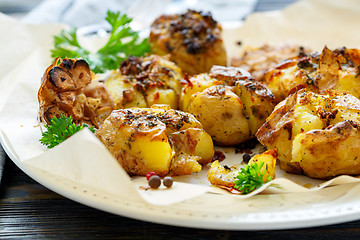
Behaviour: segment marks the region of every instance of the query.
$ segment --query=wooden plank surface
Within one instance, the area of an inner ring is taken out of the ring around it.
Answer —
[[[90,208],[63,197],[49,190],[37,183],[26,175],[6,156],[5,170],[0,187],[0,239],[117,239],[265,239],[287,239],[314,239],[318,240],[341,239],[360,239],[360,221],[356,221],[340,224],[314,228],[276,231],[222,231],[182,228],[140,221],[118,216]],[[278,9],[294,1],[292,0],[277,1],[261,1],[254,7],[257,11]]]
[[[318,240],[341,239],[360,239],[360,221],[314,228],[276,231],[218,231],[175,227],[134,220],[129,218],[122,217],[90,208],[65,198],[41,186],[27,176],[8,159],[5,167],[6,169],[1,187],[0,198],[0,239],[57,239],[61,238],[72,239],[154,239],[262,239],[287,239],[314,239]]]

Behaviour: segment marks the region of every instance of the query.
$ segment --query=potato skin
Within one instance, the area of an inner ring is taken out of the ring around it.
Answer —
[[[213,65],[221,65],[225,66],[227,62],[226,52],[221,35],[222,29],[221,25],[214,20],[210,13],[198,12],[193,10],[189,10],[183,14],[165,15],[161,16],[154,21],[151,26],[151,30],[149,40],[151,47],[153,53],[160,55],[170,55],[170,60],[175,62],[184,72],[191,75],[208,72]]]
[[[218,159],[212,163],[210,168],[207,174],[207,178],[209,182],[213,185],[221,186],[227,189],[230,189],[235,186],[235,180],[236,180],[240,170],[240,165],[230,166],[232,167],[227,167],[220,165]],[[255,162],[259,164],[262,162],[265,164],[263,166],[260,171],[265,173],[263,179],[265,184],[268,180],[269,175],[273,181],[275,178],[275,168],[277,157],[277,149],[272,149],[263,153],[254,155],[250,160],[248,166]]]
[[[171,173],[175,175],[182,175],[200,171],[202,167],[200,166],[210,162],[214,153],[213,143],[210,136],[202,129],[202,126],[192,115],[172,109],[168,106],[158,105],[154,105],[153,108],[137,108],[114,110],[110,116],[106,119],[96,134],[127,172],[131,175],[140,175],[145,176],[149,171],[153,171],[161,176]]]
[[[203,125],[205,130],[210,134],[217,145],[222,145],[226,146],[238,144],[241,141],[251,138],[249,129],[249,125],[243,112],[244,108],[243,104],[240,99],[231,89],[231,87],[219,85],[210,87],[201,92],[199,92],[193,95],[187,110],[195,116]]]
[[[105,84],[113,99],[115,104],[115,109],[121,109],[133,107],[141,107],[143,108],[150,107],[155,104],[166,104],[171,106],[172,108],[177,109],[181,90],[181,81],[183,77],[181,69],[177,65],[170,61],[166,57],[162,57],[155,55],[144,57],[130,57],[122,63],[118,70],[112,72],[111,74],[105,82]]]
[[[285,45],[271,45],[266,44],[257,47],[251,46],[246,46],[244,52],[238,57],[232,57],[230,65],[236,67],[240,67],[249,72],[254,77],[256,81],[263,82],[263,79],[266,72],[272,69],[277,68],[275,67],[286,59],[289,59],[306,54],[311,52],[311,50],[300,46],[283,44]]]
[[[293,160],[299,162],[300,166],[305,174],[314,178],[326,179],[343,174],[354,175],[360,174],[360,162],[358,159],[360,156],[359,152],[360,150],[360,127],[358,122],[347,120],[329,127],[324,130],[314,130],[304,133],[300,133],[294,140],[292,155],[297,157]]]
[[[260,164],[263,162],[264,164],[261,169],[261,173],[265,173],[263,177],[263,179],[264,183],[268,182],[269,177],[271,177],[271,180],[275,179],[276,175],[275,174],[275,169],[278,153],[277,149],[276,148],[264,152],[264,153],[254,155],[250,160],[248,164],[249,165],[253,164],[254,163]]]
[[[235,92],[239,97],[244,106],[244,114],[249,126],[250,135],[253,137],[262,124],[265,122],[266,118],[270,115],[273,110],[275,106],[274,101],[274,97],[271,91],[260,83],[247,80],[238,80],[235,84]]]
[[[222,82],[212,77],[208,75],[210,74],[202,73],[204,74],[199,74],[194,76],[190,78],[187,76],[185,76],[184,81],[185,81],[182,87],[181,95],[180,96],[180,102],[179,104],[180,110],[187,112],[190,101],[193,95],[204,90],[209,87],[218,85],[222,84]]]
[[[166,125],[159,120],[155,118],[150,121],[145,121],[145,116],[142,118],[139,111],[135,112],[132,110],[114,110],[110,116],[105,121],[96,134],[118,161],[125,170],[131,175],[146,175],[146,172],[153,171],[160,175],[166,175],[169,171],[171,160],[174,154],[169,143],[166,132]],[[145,150],[139,146],[151,146],[153,156],[157,158],[156,161],[152,159],[148,149]],[[160,163],[159,166],[156,162]]]
[[[188,128],[188,129],[176,132],[169,135],[169,139],[172,146],[176,154],[173,159],[170,169],[170,171],[176,175],[188,175],[194,172],[198,172],[203,168],[200,166],[210,163],[214,154],[213,145],[212,139],[209,134],[202,129],[198,128]]]
[[[274,107],[273,96],[270,91],[259,83],[251,81],[250,75],[239,68],[214,66],[208,75],[200,74],[189,79],[189,84],[183,87],[183,91],[181,97],[182,102],[181,105],[186,111],[194,115],[202,124],[205,130],[210,134],[217,145],[226,146],[230,146],[238,144],[254,137],[257,130],[265,121]]]
[[[316,93],[325,93],[325,91],[331,89],[345,91],[359,98],[360,96],[360,78],[358,77],[358,67],[360,64],[360,50],[356,49],[346,49],[346,48],[331,50],[325,46],[321,53],[304,53],[284,61],[266,73],[261,81],[263,83],[272,91],[276,98],[276,102],[280,102],[290,94],[300,89],[305,88]]]
[[[350,94],[340,92],[332,90],[327,91],[326,94],[317,94],[303,90],[300,90],[287,98],[277,105],[272,114],[268,117],[266,122],[262,125],[256,134],[257,138],[261,143],[269,148],[277,148],[281,168],[291,173],[304,174],[314,178],[327,179],[342,174],[360,174],[360,169],[358,166],[360,162],[359,128],[360,124],[360,100]]]
[[[209,182],[213,185],[229,187],[230,188],[235,186],[235,181],[239,172],[239,170],[237,166],[229,167],[226,168],[220,164],[218,160],[217,160],[212,163],[210,168],[207,174],[207,178]]]

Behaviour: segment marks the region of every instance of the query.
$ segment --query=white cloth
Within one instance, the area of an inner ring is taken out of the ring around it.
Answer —
[[[146,0],[139,0],[144,2],[144,4],[139,4],[139,2],[132,0],[100,0],[102,1],[94,0],[46,0],[33,10],[26,16],[22,19],[25,23],[38,24],[44,23],[59,22],[67,24],[71,26],[80,27],[88,25],[105,23],[104,22],[107,10],[126,12],[128,8],[136,4],[140,6],[145,4]],[[239,21],[253,11],[256,1],[257,0],[175,0],[171,1],[165,0],[152,0],[153,8],[161,8],[159,12],[166,13],[177,13],[186,11],[188,9],[192,9],[206,11],[210,11],[213,15],[215,19],[221,22],[228,21]],[[136,15],[131,17],[136,19]]]
[[[34,24],[51,23],[57,22],[64,23],[71,26],[78,27],[95,24],[100,24],[105,22],[105,18],[107,10],[118,11],[124,12],[134,1],[128,0],[116,1],[118,0],[100,0],[102,1],[94,0],[46,0],[43,2],[22,19],[23,22],[28,23]]]

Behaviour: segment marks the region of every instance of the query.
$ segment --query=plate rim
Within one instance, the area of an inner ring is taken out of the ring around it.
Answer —
[[[226,220],[219,218],[208,218],[204,216],[193,216],[190,218],[184,218],[187,216],[176,215],[180,211],[174,205],[162,206],[158,206],[152,205],[144,201],[142,202],[131,203],[125,199],[116,198],[115,202],[108,202],[114,199],[94,189],[89,188],[94,195],[89,195],[87,190],[79,191],[82,187],[67,179],[76,186],[64,186],[64,184],[55,184],[59,182],[45,178],[47,175],[59,180],[59,177],[34,167],[28,166],[19,160],[13,150],[5,134],[0,129],[0,142],[4,150],[10,159],[26,174],[37,182],[50,190],[71,200],[95,209],[125,217],[143,221],[172,226],[214,230],[274,230],[297,229],[311,227],[317,227],[326,225],[337,224],[360,219],[359,215],[360,211],[360,199],[356,200],[357,206],[353,202],[342,205],[338,205],[335,209],[331,209],[336,213],[329,216],[325,206],[316,208],[321,211],[315,216],[305,216],[311,213],[315,208],[305,211],[302,218],[293,219],[274,220],[274,218],[264,221],[267,217],[284,214],[288,211],[255,213],[247,213],[235,214]],[[289,209],[294,212],[299,211],[303,212],[304,210],[299,210]],[[264,215],[260,221],[256,216]],[[253,215],[253,220],[248,218],[250,214]],[[43,175],[38,173],[43,171]]]

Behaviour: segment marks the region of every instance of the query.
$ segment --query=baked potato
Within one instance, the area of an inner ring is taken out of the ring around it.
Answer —
[[[259,142],[269,148],[277,148],[281,168],[291,173],[304,174],[313,178],[326,179],[343,174],[355,175],[360,173],[360,100],[350,94],[334,90],[329,90],[324,94],[318,94],[302,89],[288,97],[277,105],[275,109],[260,128],[256,134]]]
[[[302,88],[306,88],[313,92],[319,93],[323,93],[327,90],[332,89],[344,91],[348,92],[359,98],[360,96],[360,77],[358,77],[360,62],[360,50],[356,49],[349,49],[343,48],[332,51],[325,46],[321,53],[314,53],[310,54],[304,53],[290,59],[284,61],[278,65],[273,69],[268,71],[265,75],[262,82],[272,91],[275,96],[277,103],[284,99],[290,94]]]
[[[275,170],[276,163],[277,161],[278,151],[275,147],[275,149],[268,150],[260,154],[255,155],[249,160],[248,165],[250,165],[256,162],[259,166],[262,163],[264,163],[260,170],[261,173],[265,173],[263,177],[263,179],[264,183],[268,182],[269,177],[271,177],[272,181],[276,177]]]
[[[171,173],[174,175],[185,175],[200,171],[203,165],[211,162],[214,152],[213,142],[209,134],[204,131],[200,122],[195,119],[191,114],[172,109],[168,106],[160,105],[155,105],[151,108],[135,108],[116,110],[106,119],[100,128],[95,133],[99,138],[119,162],[124,169],[131,175],[138,175],[145,176],[148,172],[152,171],[161,176]]]
[[[106,117],[108,117],[113,109],[113,102],[105,86],[100,82],[93,79],[94,76],[85,60],[81,59],[71,59],[67,58],[63,59],[57,58],[46,70],[42,78],[40,88],[38,92],[38,98],[40,110],[40,115],[39,117],[41,122],[50,123],[50,119],[56,116],[58,119],[62,113],[67,117],[71,116],[76,124],[85,123],[92,126],[99,127]]]
[[[189,107],[190,100],[195,93],[200,92],[204,90],[209,87],[219,85],[223,83],[215,78],[210,77],[209,75],[210,74],[202,73],[189,78],[187,75],[184,78],[182,89],[180,97],[179,106],[180,110],[185,111],[187,111],[188,105]]]
[[[298,56],[302,56],[307,53],[310,53],[310,49],[300,46],[284,44],[285,45],[271,45],[265,44],[258,47],[246,46],[240,57],[233,57],[231,60],[230,65],[236,67],[240,67],[249,72],[254,77],[256,81],[262,82],[266,72],[274,68],[286,59],[293,58]]]
[[[171,106],[171,108],[177,109],[181,90],[181,86],[180,82],[183,78],[181,69],[177,65],[163,57],[152,55],[147,57],[130,57],[122,63],[119,69],[111,73],[111,74],[104,83],[108,90],[115,104],[115,109],[120,109],[134,107],[150,107],[154,104],[167,104]]]
[[[231,167],[224,165],[225,166],[220,165],[219,161],[215,160],[212,164],[207,174],[207,178],[209,182],[213,185],[220,186],[229,189],[233,188],[235,185],[235,181],[238,175],[242,165],[236,165]],[[265,173],[263,177],[264,183],[266,183],[271,175],[271,179],[275,179],[275,168],[277,157],[277,149],[272,149],[263,153],[254,155],[247,164],[250,165],[256,162],[259,164],[264,163],[260,171]]]
[[[210,134],[217,145],[228,146],[235,145],[255,137],[256,130],[265,122],[266,117],[270,115],[274,107],[273,100],[273,96],[268,89],[257,82],[251,81],[250,75],[239,68],[214,66],[208,75],[202,74],[193,77],[189,79],[189,83],[183,87],[181,98],[181,105],[184,110],[194,115],[202,124],[205,130]]]
[[[208,72],[213,65],[221,65],[225,66],[227,63],[226,53],[223,41],[221,35],[222,29],[221,25],[212,18],[211,14],[192,10],[188,10],[185,14],[164,15],[159,17],[152,23],[149,38],[149,42],[153,53],[161,56],[170,54],[170,60],[175,62],[184,72],[191,75]]]

